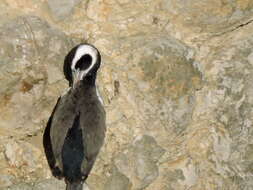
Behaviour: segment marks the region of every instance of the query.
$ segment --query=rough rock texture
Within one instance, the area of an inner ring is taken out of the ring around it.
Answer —
[[[51,28],[48,24],[37,17],[29,16],[25,17],[20,17],[6,24],[0,28],[0,46],[5,48],[1,48],[0,57],[1,61],[0,65],[1,69],[0,78],[1,82],[0,86],[1,100],[1,111],[0,115],[1,119],[1,138],[8,136],[19,136],[32,135],[42,128],[43,122],[47,119],[49,110],[42,109],[50,103],[49,97],[55,98],[55,92],[62,90],[60,88],[66,88],[61,71],[61,64],[67,51],[71,46],[71,41],[61,32]],[[44,102],[45,96],[47,100]],[[50,107],[54,104],[48,106]]]
[[[41,133],[50,114],[51,110],[58,93],[63,91],[67,86],[63,80],[61,69],[64,56],[72,45],[71,39],[61,32],[51,27],[44,21],[37,17],[31,16],[24,16],[11,21],[0,27],[0,46],[2,47],[0,53],[0,96],[1,100],[0,125],[0,148],[2,153],[1,160],[6,160],[8,166],[4,164],[1,169],[0,180],[2,177],[3,184],[9,184],[11,180],[26,178],[29,180],[47,175],[48,171],[44,167],[41,158],[44,157],[41,147]],[[10,167],[13,168],[10,173]],[[29,177],[25,174],[31,174]]]
[[[48,0],[48,5],[52,13],[56,19],[57,20],[62,20],[71,14],[73,10],[78,3],[80,3],[81,0]]]
[[[22,183],[5,188],[5,189],[10,190],[41,190],[52,189],[57,190],[61,190],[65,189],[65,183],[62,181],[61,181],[54,179],[49,179],[45,180],[39,181],[33,184],[30,184]],[[89,190],[89,188],[84,184],[83,190]]]
[[[63,76],[62,67],[64,56],[73,45],[82,41],[87,41],[96,45],[102,54],[103,62],[98,79],[99,88],[103,97],[107,113],[107,123],[108,129],[105,144],[87,181],[90,190],[206,190],[249,190],[253,189],[253,69],[253,4],[251,0],[155,0],[140,0],[136,1],[124,0],[117,0],[68,1],[68,5],[63,1],[29,0],[2,0],[0,6],[0,89],[0,189],[48,190],[64,189],[64,183],[52,178],[44,156],[41,139],[43,130],[57,98],[67,87],[67,83]]]

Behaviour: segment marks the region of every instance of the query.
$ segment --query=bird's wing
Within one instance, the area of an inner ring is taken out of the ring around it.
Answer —
[[[52,144],[52,150],[55,160],[55,167],[59,168],[62,172],[63,170],[62,157],[62,151],[65,139],[66,139],[68,132],[72,127],[75,121],[75,119],[78,113],[76,113],[76,106],[72,98],[68,97],[68,93],[61,98],[53,116],[52,121],[50,132],[50,137]]]
[[[55,177],[59,177],[60,175],[60,174],[55,168],[55,163],[56,163],[52,148],[52,144],[50,136],[50,132],[52,121],[55,111],[56,110],[58,105],[61,98],[58,98],[57,102],[49,119],[47,123],[46,127],[44,131],[43,138],[43,144],[46,157],[50,168],[52,172]]]
[[[88,112],[81,112],[80,123],[82,129],[84,149],[84,154],[86,158],[87,159],[83,161],[82,166],[82,172],[86,175],[88,175],[93,165],[101,147],[104,141],[106,127],[105,124],[105,112],[100,102],[97,101],[95,104],[91,104],[91,107],[87,106],[89,107]]]

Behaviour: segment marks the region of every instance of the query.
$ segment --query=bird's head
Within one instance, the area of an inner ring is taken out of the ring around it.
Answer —
[[[96,75],[98,69],[99,69],[101,62],[101,56],[98,50],[92,45],[86,43],[82,43],[73,48],[67,55],[65,58],[64,63],[64,73],[65,77],[69,82],[69,87],[73,87],[80,82],[88,82],[92,84],[95,83]]]

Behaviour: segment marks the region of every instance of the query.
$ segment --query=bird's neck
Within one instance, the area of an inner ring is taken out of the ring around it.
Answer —
[[[90,92],[95,91],[92,89],[96,89],[95,80],[96,82],[96,75],[88,75],[90,76],[86,76],[81,80],[77,82],[79,83],[77,83],[72,86],[71,85],[72,92],[78,93],[82,94],[82,92]]]
[[[83,81],[80,81],[75,85],[71,87],[71,93],[75,99],[79,99],[80,97],[89,96],[91,94],[95,93],[96,91],[96,87],[94,82],[92,80],[92,84],[91,81],[81,80]]]
[[[96,75],[97,74],[93,74],[88,76],[87,76],[83,78],[82,83],[84,86],[89,87],[95,87]]]

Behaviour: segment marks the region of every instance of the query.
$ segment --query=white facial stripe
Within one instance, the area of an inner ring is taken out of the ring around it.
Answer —
[[[72,71],[76,71],[75,66],[78,61],[83,55],[88,54],[92,57],[92,62],[89,68],[82,72],[80,73],[82,73],[82,77],[88,73],[92,68],[96,62],[97,56],[97,50],[92,47],[88,45],[80,45],[77,49],[73,60],[71,66]]]
[[[104,105],[103,99],[101,98],[98,87],[96,85],[96,94],[101,104]]]

